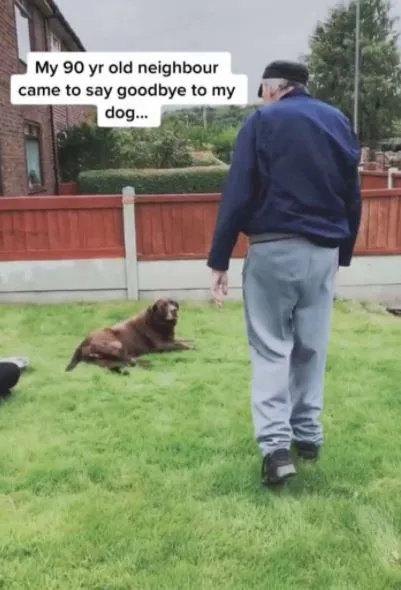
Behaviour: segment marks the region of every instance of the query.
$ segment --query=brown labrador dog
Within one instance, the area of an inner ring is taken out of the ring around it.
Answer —
[[[194,342],[175,339],[175,328],[178,321],[179,303],[171,299],[159,299],[144,311],[127,320],[91,333],[78,347],[75,351],[70,362],[65,370],[70,372],[81,362],[98,365],[114,372],[126,374],[128,366],[149,366],[149,363],[138,358],[145,354],[189,350],[194,349]]]

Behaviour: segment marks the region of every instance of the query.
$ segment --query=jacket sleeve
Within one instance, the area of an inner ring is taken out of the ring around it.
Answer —
[[[222,195],[219,211],[211,248],[208,258],[207,265],[214,270],[225,271],[229,268],[229,262],[243,224],[244,218],[247,213],[254,195],[254,186],[257,161],[256,156],[256,127],[259,115],[258,111],[248,118],[239,131],[235,145],[231,165]]]
[[[355,134],[351,131],[352,135],[353,147],[356,154],[355,162],[350,177],[349,187],[345,199],[345,204],[348,220],[350,235],[340,246],[339,251],[339,266],[349,267],[351,264],[353,253],[359,230],[362,212],[362,203],[360,181],[358,168],[360,151],[358,141]]]

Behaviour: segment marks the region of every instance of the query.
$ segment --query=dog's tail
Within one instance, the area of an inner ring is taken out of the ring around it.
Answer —
[[[75,351],[69,363],[65,369],[66,372],[71,371],[80,363],[81,359],[83,343],[81,343]]]

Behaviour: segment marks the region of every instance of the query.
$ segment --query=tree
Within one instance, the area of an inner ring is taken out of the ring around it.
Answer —
[[[75,181],[81,171],[88,169],[96,169],[111,168],[117,165],[119,155],[116,146],[116,129],[99,127],[92,121],[78,126],[67,128],[59,132],[57,137],[58,157],[62,181]]]
[[[387,0],[360,0],[361,12],[359,122],[359,133],[361,141],[372,147],[382,138],[392,134],[394,124],[401,116],[401,78],[400,55],[398,44],[399,34],[396,29],[397,20],[391,14],[391,3]],[[310,40],[309,53],[305,58],[310,71],[310,90],[313,95],[338,107],[352,120],[353,114],[354,94],[356,1],[352,0],[349,4],[339,4],[332,9],[327,20],[318,23]]]
[[[208,107],[206,111],[207,117],[207,129],[212,128],[219,131],[227,127],[239,127],[251,113],[255,111],[260,106],[258,103],[244,107],[235,105],[211,107]],[[202,127],[204,130],[203,107],[194,107],[170,111],[163,112],[163,120],[170,123],[174,121],[178,121],[187,128],[192,127]]]

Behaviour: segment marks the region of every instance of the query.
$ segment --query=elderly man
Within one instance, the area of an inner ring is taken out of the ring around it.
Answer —
[[[361,199],[358,169],[360,148],[349,121],[342,112],[312,97],[307,91],[308,71],[304,65],[277,60],[266,67],[259,90],[265,105],[247,119],[239,132],[226,185],[224,189],[208,264],[212,271],[212,288],[216,302],[220,304],[228,289],[227,272],[231,255],[240,231],[249,237],[250,245],[243,269],[243,290],[245,315],[252,362],[252,408],[256,439],[262,452],[262,484],[277,484],[296,474],[290,451],[292,443],[299,457],[306,460],[316,460],[323,442],[323,431],[320,419],[322,409],[326,358],[330,333],[336,271],[339,266],[350,266],[361,217]]]

